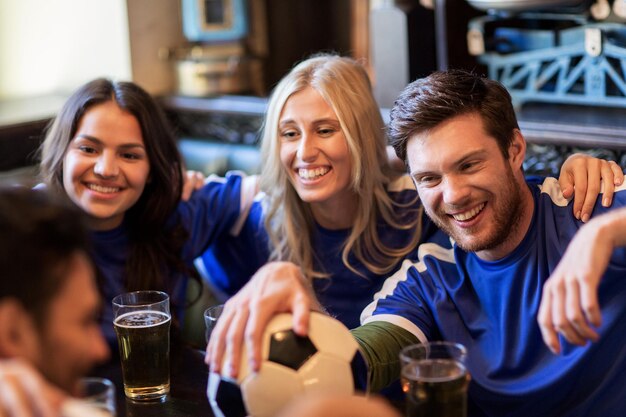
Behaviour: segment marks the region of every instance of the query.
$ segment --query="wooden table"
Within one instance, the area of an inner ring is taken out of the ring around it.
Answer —
[[[208,375],[208,370],[203,361],[204,357],[204,352],[192,348],[180,347],[173,347],[170,353],[171,358],[170,377],[171,386],[170,393],[163,402],[138,402],[127,399],[124,394],[120,361],[118,356],[114,355],[108,363],[92,371],[92,376],[104,377],[113,381],[116,387],[117,417],[214,417],[206,396],[206,387]]]

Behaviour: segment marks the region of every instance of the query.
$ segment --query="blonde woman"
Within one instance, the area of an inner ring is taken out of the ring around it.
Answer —
[[[399,268],[402,259],[415,259],[417,243],[432,239],[447,240],[425,216],[411,180],[391,168],[387,158],[385,126],[371,91],[369,79],[363,67],[352,59],[333,55],[318,55],[297,64],[277,85],[269,101],[262,137],[262,154],[264,163],[261,175],[261,190],[243,226],[232,230],[231,236],[220,236],[197,264],[216,289],[230,296],[240,289],[261,265],[268,261],[289,261],[299,266],[307,279],[311,281],[316,297],[329,313],[351,328],[358,326],[360,313],[391,274]],[[568,159],[571,172],[562,175],[562,186],[575,182],[585,185],[589,172],[589,184],[598,184],[600,175],[613,182],[612,164],[586,157]],[[226,310],[243,317],[247,312],[230,302]]]
[[[266,260],[286,260],[297,264],[312,281],[318,297],[334,316],[349,326],[357,326],[360,312],[390,273],[397,268],[401,260],[411,254],[419,241],[427,238],[436,230],[421,214],[421,207],[410,178],[396,174],[388,164],[384,124],[378,107],[372,95],[369,80],[362,66],[351,59],[332,55],[324,55],[311,58],[299,64],[277,85],[269,102],[261,145],[264,164],[261,175],[261,193],[252,207],[246,223],[236,237],[220,239],[202,258],[214,285],[228,294],[235,293]]]

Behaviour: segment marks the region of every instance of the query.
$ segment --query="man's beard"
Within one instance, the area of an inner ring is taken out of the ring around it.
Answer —
[[[510,167],[507,167],[507,175],[498,196],[500,201],[493,208],[494,214],[490,224],[495,225],[491,233],[485,238],[478,241],[471,239],[469,241],[463,237],[467,236],[471,236],[478,230],[485,228],[484,220],[475,228],[468,228],[461,231],[450,224],[452,221],[442,208],[435,215],[425,208],[425,212],[435,224],[455,241],[458,247],[468,252],[477,252],[496,248],[506,241],[516,230],[519,226],[523,211],[522,204],[522,193],[514,176]],[[492,200],[487,204],[493,204]]]

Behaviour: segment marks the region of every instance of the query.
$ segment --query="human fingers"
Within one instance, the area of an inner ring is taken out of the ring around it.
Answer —
[[[188,201],[195,188],[193,184],[187,176],[185,176],[185,177],[181,194],[181,200],[184,201]]]
[[[595,204],[601,188],[601,178],[604,173],[602,167],[608,166],[608,163],[603,160],[593,159],[588,161],[586,189],[584,193],[584,198],[582,202],[580,220],[587,222],[590,218]],[[612,180],[612,172],[610,175]]]
[[[30,408],[30,402],[25,403],[23,399],[22,389],[20,385],[14,381],[3,377],[0,381],[0,415],[10,417],[36,416],[35,411]]]
[[[543,290],[539,309],[537,319],[539,325],[543,340],[546,345],[554,354],[558,354],[560,350],[560,346],[557,334],[555,330],[552,318],[552,295],[547,282]]]
[[[584,345],[587,340],[597,340],[598,336],[596,332],[590,327],[588,322],[582,309],[580,298],[580,290],[578,281],[574,280],[571,280],[566,283],[566,292],[565,309],[567,320],[571,325],[572,333],[568,336],[566,335],[567,340],[571,343],[579,345]]]
[[[613,198],[615,190],[615,173],[612,168],[613,164],[610,163],[610,161],[602,161],[601,170],[601,177],[603,185],[602,206],[609,207],[612,203]]]
[[[228,363],[224,365],[228,368],[225,370],[231,378],[237,378],[239,372],[241,357],[241,353],[244,340],[244,334],[249,318],[249,310],[247,306],[242,306],[236,311],[226,334],[226,354]]]
[[[233,319],[233,308],[230,300],[225,305],[222,313],[217,321],[211,334],[209,342],[207,346],[207,351],[205,361],[213,372],[220,373],[226,346],[226,333],[230,326]]]
[[[579,153],[574,153],[567,158],[563,163],[560,171],[559,180],[560,187],[565,198],[575,197],[574,202],[575,215],[582,210],[583,197],[586,191],[588,172],[593,167],[590,167],[590,162],[596,159],[585,154]],[[574,195],[575,191],[578,191],[578,195]],[[580,214],[576,217],[579,218]]]
[[[262,350],[263,334],[271,318],[279,311],[273,303],[269,304],[267,300],[261,301],[257,299],[251,302],[250,314],[245,335],[248,358],[251,370],[257,373],[260,369]]]
[[[69,398],[66,394],[56,387],[52,385],[45,380],[34,370],[28,374],[24,380],[24,386],[28,394],[28,400],[35,411],[37,416],[48,417],[56,417],[62,408],[62,406]]]
[[[573,196],[574,192],[574,185],[575,181],[573,175],[569,173],[562,173],[558,179],[559,183],[562,193],[565,198],[569,198]]]
[[[181,201],[188,201],[191,196],[195,190],[200,189],[204,185],[204,181],[205,177],[202,173],[198,171],[189,170],[185,172],[182,192],[181,195]]]
[[[293,318],[293,324],[294,332],[300,336],[305,336],[308,332],[311,309],[311,302],[309,294],[304,291],[294,296],[292,304]]]
[[[570,182],[569,182],[565,185],[561,185],[560,187],[564,198],[568,199],[574,196],[574,186],[570,185],[566,185],[572,183]],[[560,182],[564,181],[563,179],[559,179]]]
[[[554,324],[555,330],[571,343],[578,344],[584,344],[584,340],[577,334],[572,324],[568,319],[566,308],[567,290],[564,280],[556,280],[555,283],[552,287],[552,319]]]
[[[62,403],[66,400],[67,396],[58,389],[42,379],[36,371],[26,364],[16,361],[11,360],[3,370],[4,371],[0,379],[0,416],[3,413],[8,416],[15,417],[28,417],[32,416],[43,417],[57,417]]]
[[[624,180],[624,173],[622,167],[618,165],[615,161],[609,161],[609,163],[610,167],[613,172],[614,176],[614,181],[613,183],[617,186],[619,186],[623,184]]]
[[[298,317],[300,323],[293,329],[299,334],[306,334],[308,326],[308,317],[309,301],[304,278],[299,267],[289,262],[277,262],[268,264],[257,271],[253,279],[257,281],[256,290],[251,294],[250,309],[250,319],[246,328],[246,342],[250,366],[255,371],[259,369],[261,360],[261,345],[263,332],[270,320],[275,314],[285,312],[292,312],[294,317]],[[301,312],[302,307],[306,309],[306,313]]]
[[[583,206],[586,193],[587,193],[587,186],[588,182],[587,177],[587,173],[574,172],[574,177],[574,199],[573,208],[574,214],[577,219],[581,219]]]
[[[581,304],[586,320],[597,328],[601,326],[602,322],[602,318],[598,299],[597,286],[591,283],[597,282],[596,279],[590,279],[585,281],[581,287],[581,295],[580,293]]]

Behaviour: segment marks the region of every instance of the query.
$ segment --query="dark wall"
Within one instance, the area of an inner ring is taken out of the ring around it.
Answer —
[[[485,68],[479,65],[476,58],[470,55],[467,46],[467,34],[468,24],[471,19],[485,13],[470,6],[466,0],[436,0],[437,13],[435,25],[436,25],[435,32],[436,46],[438,57],[438,69],[449,69],[453,68],[460,69],[473,70],[479,72],[484,72]]]
[[[322,51],[332,51],[347,55],[350,51],[350,2],[346,0],[267,0],[267,25],[270,56],[266,63],[266,83],[269,90],[292,68],[294,64],[306,58],[310,55]]]
[[[270,59],[265,62],[266,86],[268,91],[298,62],[317,52],[323,51],[350,54],[350,35],[352,23],[350,19],[350,0],[266,0],[266,6],[269,54]],[[466,0],[454,0],[436,1],[441,8],[437,13],[444,22],[438,31],[435,26],[436,19],[434,11],[421,7],[417,0],[411,0],[408,14],[409,30],[408,36],[411,49],[410,60],[410,74],[412,79],[424,76],[437,69],[437,55],[445,55],[444,60],[450,67],[472,69],[478,69],[477,60],[467,52],[466,40],[467,24],[470,19],[483,13],[471,7]]]
[[[13,125],[0,126],[0,171],[4,171],[19,168],[37,163],[37,151],[40,144],[43,139],[43,131],[49,122],[47,119]]]

